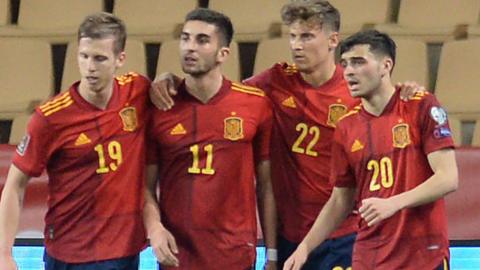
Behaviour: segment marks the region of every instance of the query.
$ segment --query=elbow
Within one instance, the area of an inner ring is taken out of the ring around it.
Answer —
[[[459,181],[458,177],[458,173],[456,170],[455,173],[451,176],[450,187],[450,192],[453,192],[457,190],[458,189]]]

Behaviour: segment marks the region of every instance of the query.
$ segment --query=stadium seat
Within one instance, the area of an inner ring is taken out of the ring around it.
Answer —
[[[179,48],[179,41],[175,40],[163,42],[160,48],[159,56],[157,64],[157,74],[164,72],[172,72],[181,76],[185,75],[184,74],[181,68]],[[239,52],[237,42],[232,41],[231,46],[230,44],[231,53],[228,60],[223,64],[222,71],[224,75],[229,79],[233,81],[239,81],[240,79]]]
[[[113,12],[118,16],[124,20],[127,26],[127,31],[130,37],[150,42],[159,42],[173,38],[179,35],[181,30],[181,26],[187,13],[198,6],[197,0],[144,0],[140,1],[134,0],[122,0],[120,1],[115,1]]]
[[[0,27],[3,26],[8,25],[10,22],[10,0],[0,0]]]
[[[220,0],[209,0],[209,8],[223,12],[228,15],[231,19],[235,29],[235,39],[239,42],[257,41],[262,39],[281,35],[281,18],[280,13],[281,7],[289,0],[244,0],[240,2]]]
[[[278,62],[291,62],[291,55],[289,47],[289,39],[284,37],[284,38],[269,39],[263,40],[259,42],[255,59],[254,69],[253,73],[257,74],[270,67],[274,64]]]
[[[426,44],[424,42],[416,40],[402,39],[395,39],[397,46],[397,56],[392,78],[393,82],[397,82],[414,81],[420,84],[428,87],[429,81],[428,59],[427,48]]]
[[[480,118],[477,118],[476,121],[474,130],[472,138],[472,146],[480,147]]]
[[[480,1],[476,0],[437,0],[433,2],[429,0],[401,0],[400,5],[397,24],[389,24],[376,26],[380,31],[384,31],[394,36],[405,36],[418,38],[431,43],[439,43],[450,39],[466,37],[466,25],[478,23],[480,11]]]
[[[44,41],[21,38],[0,38],[0,97],[0,118],[7,119],[13,119],[15,115],[29,111],[36,105],[42,101],[47,99],[53,92],[53,81],[52,60],[50,44]]]
[[[379,0],[365,0],[361,1],[341,0],[331,0],[330,3],[336,7],[340,11],[341,17],[341,27],[340,32],[342,37],[346,37],[358,31],[377,24],[384,24],[392,22],[392,10],[391,1]],[[363,10],[369,12],[358,12]]]
[[[441,55],[435,93],[442,104],[447,110],[451,119],[455,119],[461,123],[465,121],[475,121],[480,118],[480,96],[478,93],[478,87],[480,84],[480,77],[478,71],[478,63],[480,63],[480,54],[477,52],[480,47],[480,39],[467,40],[446,42],[443,47]],[[472,134],[460,134],[462,133],[454,130],[454,137],[456,132],[458,138],[472,137]]]
[[[17,115],[13,118],[9,140],[9,144],[14,145],[18,144],[26,133],[26,128],[31,115],[30,113],[25,113]]]
[[[133,71],[145,75],[147,74],[146,67],[146,56],[144,42],[132,39],[128,39],[126,43],[126,61],[123,67],[118,70],[116,74],[121,75]],[[80,80],[80,74],[78,69],[77,58],[77,51],[78,45],[77,41],[71,41],[68,46],[66,54],[61,87],[61,91],[67,90],[73,82]]]
[[[53,42],[63,42],[68,40],[75,36],[79,25],[86,15],[103,10],[103,0],[71,0],[67,1],[61,0],[21,0],[20,4],[18,20],[18,26],[12,31],[4,32],[0,31],[0,35],[9,36],[16,36],[39,37],[46,39]]]

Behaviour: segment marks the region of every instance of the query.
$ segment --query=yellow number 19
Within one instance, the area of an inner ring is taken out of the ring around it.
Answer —
[[[96,171],[98,174],[102,174],[107,173],[111,170],[116,171],[123,160],[122,157],[122,153],[121,144],[117,141],[113,141],[108,144],[107,149],[109,157],[113,160],[107,167],[106,163],[103,145],[101,144],[97,144],[94,148],[98,155],[99,161],[99,166]]]

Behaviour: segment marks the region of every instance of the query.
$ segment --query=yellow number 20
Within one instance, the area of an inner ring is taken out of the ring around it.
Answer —
[[[123,160],[122,157],[122,153],[121,144],[117,141],[113,141],[108,144],[107,148],[108,154],[112,162],[107,166],[105,158],[104,149],[102,144],[97,144],[94,149],[97,152],[99,161],[99,166],[96,171],[98,174],[102,174],[107,173],[111,170],[112,171],[116,171]]]
[[[385,188],[389,188],[393,186],[394,181],[392,161],[389,157],[383,157],[380,161],[374,160],[370,160],[367,165],[367,169],[370,171],[374,170],[372,176],[370,183],[370,191],[376,191],[381,189],[381,187]],[[380,175],[380,183],[378,179]]]

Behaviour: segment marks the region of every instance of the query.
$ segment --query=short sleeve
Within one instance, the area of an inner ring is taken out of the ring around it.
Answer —
[[[453,148],[454,145],[446,111],[441,106],[434,95],[427,95],[424,100],[419,113],[419,119],[422,119],[420,125],[422,133],[421,135],[424,153],[428,155],[430,153],[445,148]]]
[[[254,146],[255,162],[257,163],[261,161],[270,159],[270,144],[272,125],[272,108],[271,104],[266,97],[264,100],[264,108],[260,122],[257,131],[256,135],[254,139],[254,143],[253,148]]]
[[[332,145],[332,152],[330,178],[330,183],[335,186],[340,187],[352,187],[356,186],[355,177],[351,167],[349,163],[347,153],[346,155],[345,149],[342,143],[342,138],[345,138],[342,134],[342,130],[339,126],[335,131],[333,140]]]
[[[55,133],[52,127],[48,123],[45,117],[36,112],[32,116],[28,124],[26,133],[21,141],[18,145],[12,162],[17,167],[26,174],[32,177],[36,177],[40,176],[49,160],[54,142],[53,135]]]

